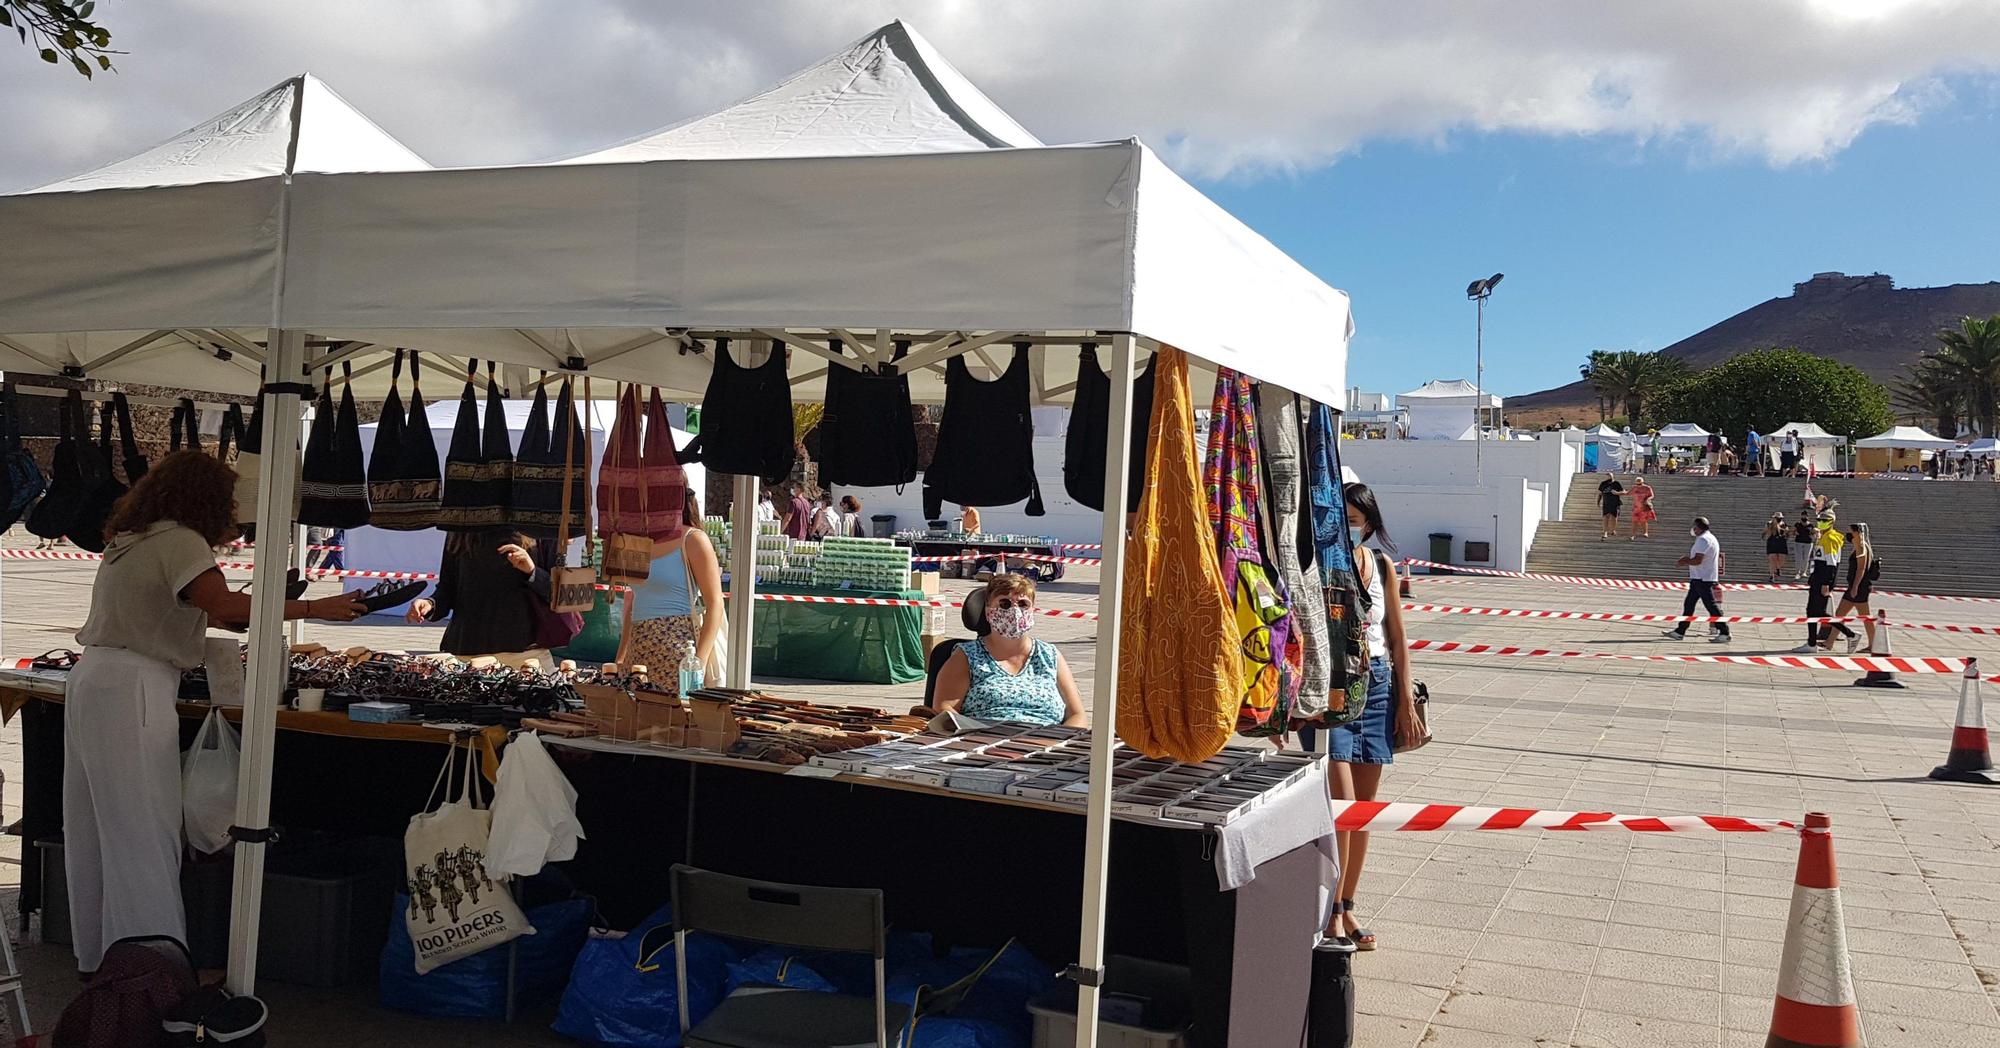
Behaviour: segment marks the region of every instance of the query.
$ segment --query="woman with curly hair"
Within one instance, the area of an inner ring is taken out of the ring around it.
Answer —
[[[182,671],[204,664],[206,629],[212,625],[241,628],[250,618],[250,596],[230,590],[216,562],[215,550],[237,538],[234,471],[218,460],[190,450],[163,457],[115,506],[107,525],[105,554],[95,577],[87,620],[76,636],[85,649],[66,682],[63,811],[73,946],[81,972],[95,971],[108,944],[126,937],[168,935],[185,942],[183,906],[179,888],[182,812],[177,694]],[[286,600],[285,617],[350,621],[365,612],[353,593],[316,600]]]

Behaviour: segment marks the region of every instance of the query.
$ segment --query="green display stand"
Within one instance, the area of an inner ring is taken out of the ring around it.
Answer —
[[[754,674],[790,678],[896,684],[922,681],[927,673],[921,639],[925,609],[917,606],[879,606],[773,601],[758,601],[754,620],[752,666]],[[760,593],[919,600],[926,596],[918,590],[886,591],[766,585],[758,587]]]

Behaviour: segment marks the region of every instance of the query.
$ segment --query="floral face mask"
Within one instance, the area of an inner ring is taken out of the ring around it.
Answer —
[[[1018,604],[1002,601],[1002,606],[990,607],[987,612],[987,620],[994,633],[1004,638],[1018,638],[1026,635],[1032,628],[1032,611],[1029,605],[1024,601]]]

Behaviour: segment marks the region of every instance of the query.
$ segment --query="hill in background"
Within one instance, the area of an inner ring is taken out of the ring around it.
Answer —
[[[1886,385],[1901,376],[1904,366],[1935,345],[1936,332],[1958,326],[1963,317],[2000,314],[2000,282],[1898,289],[1888,275],[1853,276],[1827,271],[1795,285],[1791,296],[1768,300],[1678,342],[1662,351],[1697,369],[1711,367],[1744,352],[1765,347],[1792,347],[1853,365]],[[1586,426],[1598,422],[1595,392],[1581,380],[1557,388],[1505,399],[1505,414],[1510,424],[1527,427],[1563,420]]]

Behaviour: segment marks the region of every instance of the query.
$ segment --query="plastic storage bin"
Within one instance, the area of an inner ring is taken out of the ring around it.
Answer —
[[[1076,1044],[1077,1022],[1073,1007],[1055,1006],[1038,1000],[1027,1005],[1034,1022],[1032,1048],[1063,1048]],[[1186,1034],[1183,1030],[1157,1031],[1099,1020],[1098,1044],[1106,1048],[1185,1048]]]
[[[1189,973],[1186,967],[1114,955],[1106,959],[1105,995],[1099,1008],[1098,1043],[1109,1048],[1181,1048],[1188,1042],[1186,1005],[1189,995]],[[1070,986],[1027,1004],[1034,1023],[1033,1048],[1065,1048],[1075,1043],[1077,1028],[1074,986]]]

